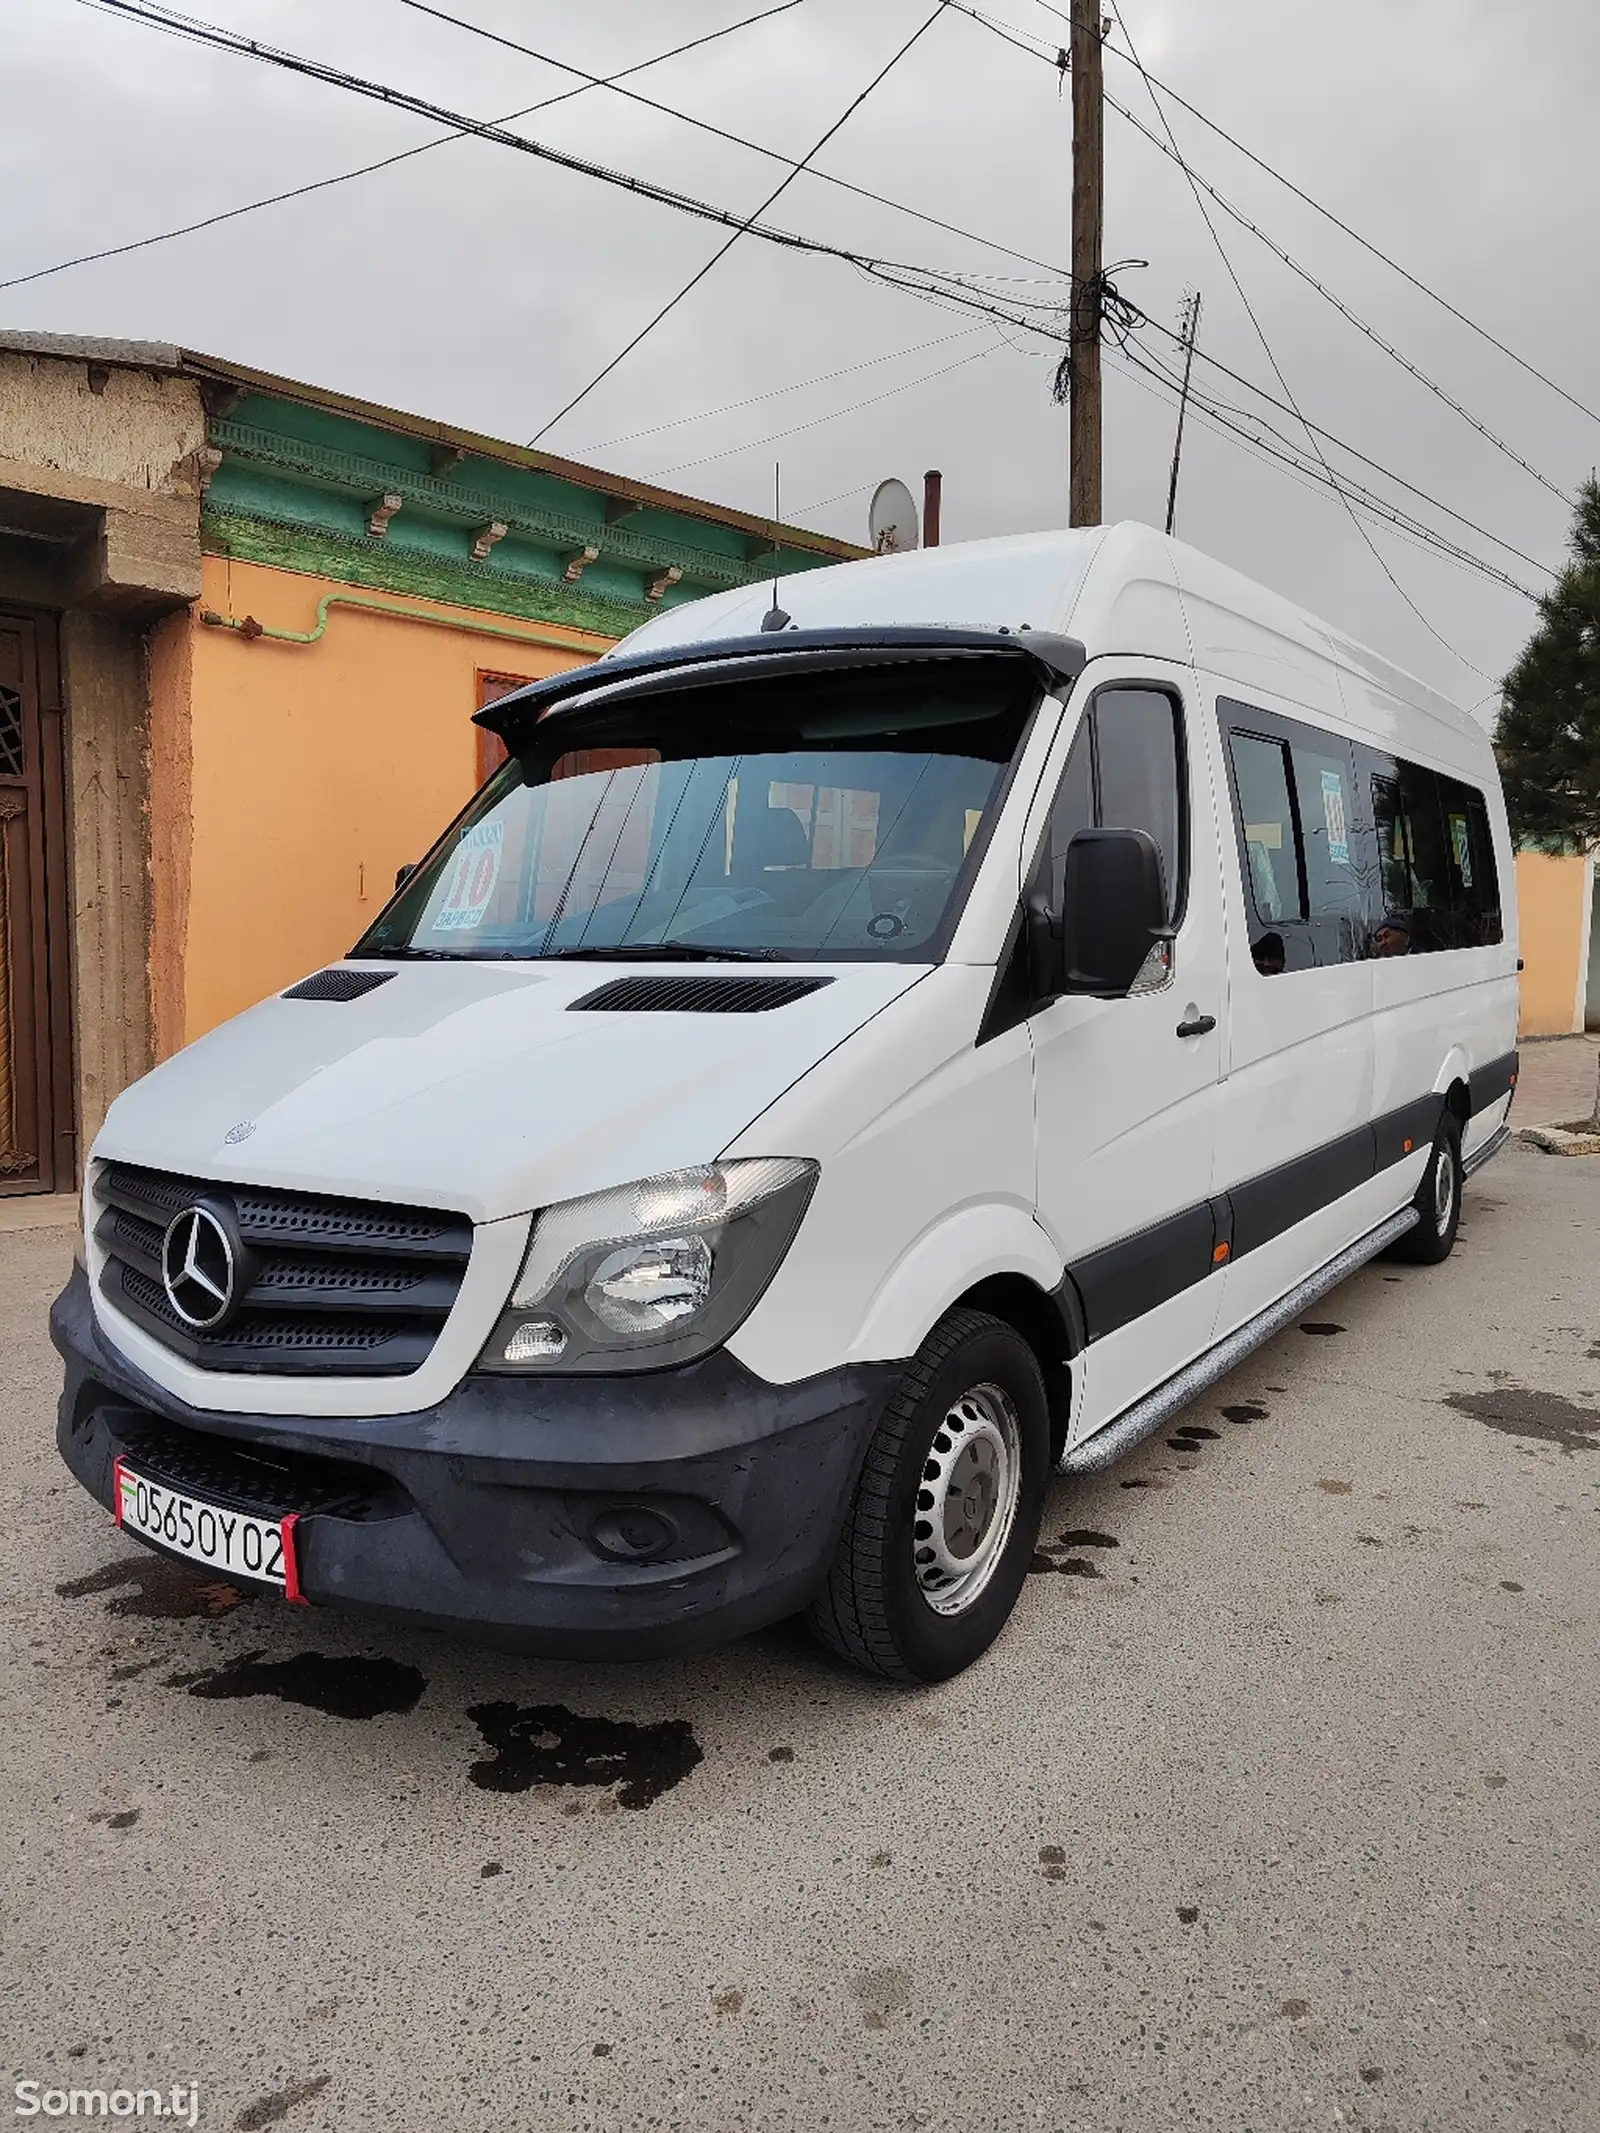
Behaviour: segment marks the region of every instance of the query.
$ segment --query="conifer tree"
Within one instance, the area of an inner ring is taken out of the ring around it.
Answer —
[[[1593,476],[1580,488],[1569,563],[1540,603],[1540,622],[1504,684],[1504,707],[1495,733],[1513,837],[1544,849],[1574,851],[1600,845],[1600,483]]]

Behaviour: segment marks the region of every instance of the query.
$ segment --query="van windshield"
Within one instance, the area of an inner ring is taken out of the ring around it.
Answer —
[[[357,955],[535,959],[567,956],[929,961],[943,954],[1040,689],[1014,661],[971,656],[646,691],[555,710],[517,738],[515,755],[497,772],[352,953]]]

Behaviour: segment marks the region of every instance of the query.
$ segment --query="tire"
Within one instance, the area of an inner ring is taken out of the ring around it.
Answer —
[[[1429,1265],[1441,1263],[1451,1254],[1459,1225],[1464,1178],[1460,1123],[1452,1112],[1446,1111],[1414,1202],[1420,1221],[1391,1247],[1387,1256],[1406,1263]]]
[[[861,1671],[906,1683],[944,1680],[973,1663],[996,1640],[1015,1606],[1036,1542],[1049,1466],[1048,1404],[1039,1365],[1030,1346],[1010,1325],[985,1313],[957,1307],[935,1327],[895,1387],[870,1442],[826,1583],[807,1614],[811,1630],[829,1650]]]

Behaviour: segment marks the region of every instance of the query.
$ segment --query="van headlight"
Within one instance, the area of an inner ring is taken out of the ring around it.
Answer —
[[[478,1362],[481,1370],[503,1372],[656,1370],[699,1357],[727,1339],[749,1313],[773,1277],[798,1227],[816,1182],[818,1165],[802,1159],[752,1157],[671,1172],[544,1209],[537,1217],[526,1257],[506,1310]]]

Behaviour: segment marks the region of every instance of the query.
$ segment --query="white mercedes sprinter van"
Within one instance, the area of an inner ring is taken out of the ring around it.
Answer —
[[[1506,1140],[1518,1020],[1511,852],[1489,741],[1469,718],[1340,633],[1193,551],[1131,524],[868,560],[675,608],[596,665],[532,685],[481,713],[510,756],[347,957],[203,1038],[115,1102],[87,1168],[84,1258],[52,1319],[66,1368],[58,1441],[71,1470],[132,1535],[303,1603],[390,1615],[575,1657],[674,1653],[803,1611],[835,1653],[882,1677],[930,1681],[971,1663],[1006,1623],[1028,1568],[1050,1470],[1099,1468],[1378,1251],[1433,1264],[1452,1249],[1464,1177]]]

